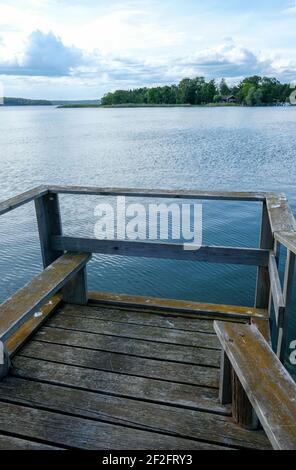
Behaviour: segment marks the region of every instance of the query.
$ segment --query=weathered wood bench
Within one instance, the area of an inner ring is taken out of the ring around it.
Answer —
[[[220,400],[225,403],[232,402],[233,415],[235,420],[245,427],[249,428],[256,427],[256,414],[274,449],[283,450],[296,450],[296,385],[278,358],[257,328],[253,325],[215,321],[214,327],[223,349],[220,389]]]
[[[69,303],[82,304],[87,304],[87,291],[85,267],[91,255],[87,253],[66,253],[59,257],[40,274],[4,302],[0,307],[0,379],[7,374],[9,367],[9,355],[26,340],[29,335],[35,330],[52,310],[52,308],[44,308],[44,305],[48,300],[52,307],[58,300],[52,297],[61,289],[61,298]],[[33,316],[36,321],[31,321]],[[27,323],[29,320],[30,323],[29,328]]]

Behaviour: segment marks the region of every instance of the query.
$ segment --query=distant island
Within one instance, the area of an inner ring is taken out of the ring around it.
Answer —
[[[238,84],[232,87],[228,85],[224,78],[218,83],[214,80],[206,81],[204,77],[188,78],[182,79],[178,85],[168,85],[159,87],[145,88],[147,87],[128,90],[118,90],[105,94],[101,100],[101,106],[147,106],[160,105],[164,106],[201,105],[235,105],[256,106],[281,105],[289,102],[289,98],[291,91],[289,84],[281,84],[276,78],[262,77],[256,75],[244,79]]]
[[[34,99],[16,98],[8,97],[4,97],[3,102],[4,106],[51,106],[52,102],[51,101],[38,99],[39,100]]]
[[[3,105],[6,106],[67,106],[86,106],[99,105],[101,100],[52,100],[52,101],[41,99],[29,99],[23,98],[7,97],[3,97]]]

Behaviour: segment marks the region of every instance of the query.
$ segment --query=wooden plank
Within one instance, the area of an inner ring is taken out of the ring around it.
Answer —
[[[40,341],[58,344],[63,344],[71,346],[82,347],[101,351],[114,352],[125,354],[132,356],[170,361],[191,364],[215,367],[219,367],[220,351],[186,346],[180,346],[175,344],[159,343],[141,340],[104,335],[93,334],[88,332],[83,332],[54,328],[44,327],[37,332],[34,338]]]
[[[158,328],[158,327],[143,326],[131,324],[118,323],[110,321],[99,320],[91,319],[83,317],[83,307],[81,307],[81,317],[64,315],[62,309],[57,315],[50,319],[47,325],[57,328],[63,328],[69,330],[73,330],[120,337],[146,340],[152,342],[159,342],[190,346],[200,347],[212,349],[220,349],[219,341],[216,336],[211,334],[178,330]]]
[[[18,290],[15,294],[4,302],[0,307],[0,339],[5,342],[34,312],[37,316],[37,310],[48,300],[74,275],[83,267],[90,258],[89,254],[80,253],[80,254],[67,253],[57,260],[40,274],[22,288]]]
[[[261,308],[266,309],[269,307],[270,291],[270,284],[269,277],[268,266],[264,265],[259,265],[257,272],[256,290],[255,299],[255,308]],[[260,234],[260,248],[269,250],[273,249],[274,244],[268,214],[266,203],[264,203],[262,209],[261,233]]]
[[[222,345],[226,352],[237,375],[266,433],[275,449],[296,449],[296,384],[288,373],[258,330],[252,325],[245,325],[230,323],[215,322],[214,326]]]
[[[266,201],[269,217],[271,228],[273,233],[281,231],[296,231],[296,222],[291,209],[285,196],[286,195],[275,195],[267,197]]]
[[[277,350],[277,354],[281,361],[284,362],[287,348],[287,344],[289,331],[289,323],[293,306],[293,290],[294,286],[295,264],[295,254],[288,250],[287,251],[287,256],[285,268],[284,285],[283,290],[283,294],[285,306],[284,314],[279,320],[279,328]]]
[[[275,239],[293,253],[296,254],[296,232],[276,232],[275,235]]]
[[[180,438],[143,430],[130,428],[73,416],[40,410],[13,404],[0,402],[0,432],[10,432],[22,438],[37,439],[47,442],[51,445],[60,445],[70,449],[101,450],[111,449],[116,450],[130,449],[137,450],[162,449],[166,450],[171,449],[223,449],[226,447],[212,445],[207,443]]]
[[[18,329],[8,338],[6,342],[6,346],[10,356],[14,355],[18,350],[46,320],[56,309],[59,305],[62,299],[60,295],[56,294],[39,309],[38,315],[34,315],[26,320],[19,329]]]
[[[229,407],[221,405],[218,401],[218,390],[210,388],[162,381],[157,379],[150,379],[123,374],[113,373],[97,370],[23,357],[17,355],[13,360],[13,368],[11,374],[18,377],[34,380],[45,381],[54,384],[74,387],[80,389],[109,394],[153,402],[200,410],[205,410],[219,414],[229,414]]]
[[[271,253],[269,263],[269,276],[270,280],[271,292],[274,308],[277,324],[282,321],[282,318],[284,314],[285,307],[285,303],[282,291],[276,259],[274,254]]]
[[[40,443],[19,438],[7,435],[0,435],[0,450],[36,450],[63,450],[59,447],[57,447]]]
[[[144,326],[151,326],[169,329],[176,329],[186,331],[191,331],[202,332],[211,334],[215,334],[213,327],[213,321],[205,320],[202,318],[183,315],[178,316],[178,313],[171,312],[171,314],[168,312],[158,313],[152,310],[153,313],[145,311],[139,311],[128,309],[113,308],[110,306],[105,306],[91,305],[83,309],[83,315],[85,318],[109,321],[120,323],[134,324]],[[74,316],[81,317],[80,307],[73,305],[65,304],[63,307],[63,314]]]
[[[141,197],[187,199],[233,200],[250,201],[264,201],[266,197],[273,195],[273,193],[261,192],[238,192],[216,191],[190,190],[175,190],[159,189],[153,190],[149,189],[127,188],[107,188],[88,186],[74,186],[50,185],[49,190],[54,193],[94,195],[109,196],[120,196]]]
[[[255,449],[267,449],[271,447],[263,431],[251,433],[240,428],[234,424],[231,417],[202,412],[118,397],[79,390],[71,388],[26,380],[8,376],[0,385],[0,399],[20,404],[24,404],[34,408],[41,408],[58,412],[61,410],[65,413],[121,425],[178,436],[183,438],[200,439],[208,442],[240,448]]]
[[[58,195],[56,194],[47,193],[43,196],[35,200],[35,208],[37,220],[42,257],[44,269],[48,266],[63,254],[63,250],[54,250],[51,245],[51,236],[56,235],[62,235],[62,227]]]
[[[121,294],[114,294],[110,292],[95,292],[91,291],[89,294],[89,304],[94,305],[98,304],[100,305],[115,306],[121,308],[145,309],[151,313],[160,312],[163,314],[167,313],[171,318],[171,315],[178,315],[178,317],[191,318],[195,319],[199,317],[212,319],[216,317],[233,320],[234,318],[238,319],[246,320],[254,316],[264,318],[268,315],[267,309],[258,309],[251,307],[245,307],[229,305],[203,303],[199,302],[141,296]]]
[[[53,236],[51,239],[51,246],[54,250],[58,250],[76,252],[85,252],[98,253],[110,255],[164,259],[174,259],[181,260],[218,263],[264,266],[268,266],[269,251],[264,249],[227,247],[203,246],[196,250],[184,250],[183,244],[134,240],[104,240],[89,238],[85,238],[62,236]]]
[[[19,355],[32,358],[46,360],[50,358],[51,361],[77,366],[82,366],[88,368],[107,371],[148,378],[154,378],[167,381],[218,388],[219,382],[219,373],[218,369],[201,366],[184,364],[134,357],[116,353],[92,350],[66,346],[35,341],[32,341],[20,351]]]
[[[44,195],[48,193],[48,188],[42,185],[37,187],[36,187],[18,195],[12,197],[0,203],[0,215],[4,214],[21,206]]]

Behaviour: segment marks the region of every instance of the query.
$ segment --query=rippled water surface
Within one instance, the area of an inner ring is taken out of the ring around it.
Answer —
[[[249,190],[268,190],[286,192],[293,209],[296,207],[296,154],[295,150],[296,108],[232,108],[106,109],[60,109],[44,107],[34,108],[0,108],[0,157],[1,161],[0,186],[2,199],[43,183],[154,188]],[[200,263],[95,256],[89,267],[89,285],[91,289],[225,303],[253,305],[256,269],[249,267],[211,265]],[[32,203],[0,218],[0,299],[4,300],[42,268],[33,205]],[[260,208],[257,203],[217,202],[203,202],[203,244],[258,246]],[[94,221],[93,207],[102,199],[92,197],[64,196],[61,201],[65,233],[93,235]],[[291,322],[291,337],[296,338],[296,312]]]

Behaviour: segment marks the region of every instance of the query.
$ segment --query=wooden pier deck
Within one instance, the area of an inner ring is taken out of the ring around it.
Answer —
[[[102,307],[94,304],[83,306],[65,304],[60,307],[19,351],[12,360],[13,366],[9,375],[0,384],[0,448],[48,448],[52,447],[78,449],[244,449],[271,448],[264,431],[246,431],[233,422],[229,405],[220,405],[218,397],[220,353],[219,341],[213,329],[213,321],[195,318],[188,314],[121,309],[111,305]]]
[[[293,295],[296,254],[296,223],[285,196],[267,193],[144,190],[136,189],[42,186],[0,203],[0,215],[34,200],[44,270],[0,305],[0,449],[179,450],[207,449],[212,450],[243,449],[296,449],[296,384],[284,366],[288,348],[289,318],[294,314]],[[258,248],[219,246],[202,246],[197,250],[187,250],[179,243],[83,238],[63,235],[59,201],[59,193],[107,196],[122,196],[200,200],[237,200],[262,203],[261,233]],[[258,267],[254,307],[245,307],[133,296],[87,291],[87,264],[93,253],[115,256],[128,256],[161,258],[199,262],[251,265]],[[283,251],[286,251],[284,281],[280,279],[279,262]],[[277,341],[271,343],[271,333]]]

